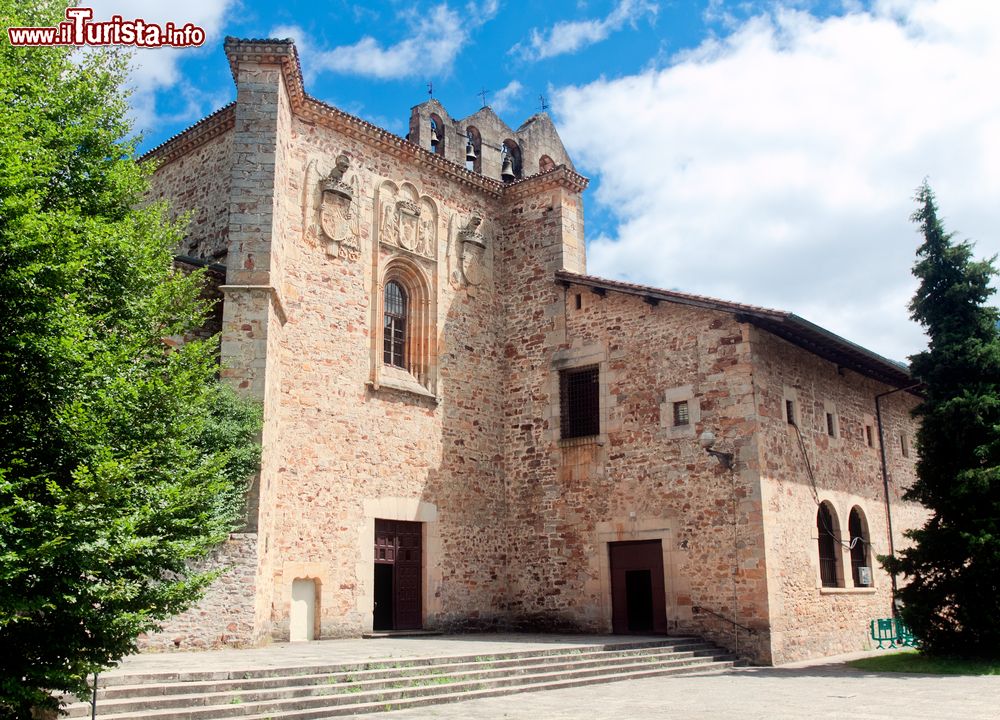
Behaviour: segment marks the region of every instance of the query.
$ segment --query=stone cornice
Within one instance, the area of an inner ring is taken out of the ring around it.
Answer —
[[[231,102],[147,152],[140,157],[140,161],[155,160],[161,164],[165,164],[191,152],[195,149],[218,137],[234,127],[235,121],[235,102]]]
[[[554,169],[544,173],[533,175],[506,185],[503,194],[504,200],[511,200],[547,191],[559,187],[575,193],[581,193],[589,184],[588,179],[564,165],[560,165]]]
[[[298,117],[336,130],[350,137],[366,141],[392,156],[407,159],[422,166],[447,175],[453,180],[463,185],[498,198],[505,188],[500,182],[468,170],[446,159],[392,133],[309,96],[304,96],[301,105],[292,107]]]
[[[242,39],[226,37],[225,50],[235,82],[241,63],[280,64],[293,114],[301,119],[334,129],[350,137],[365,141],[395,157],[403,158],[448,177],[455,182],[495,198],[521,196],[559,186],[574,192],[580,192],[587,187],[588,180],[565,166],[506,185],[496,180],[471,171],[388,131],[310,96],[304,91],[303,76],[297,51],[292,40],[262,39]],[[235,120],[235,103],[231,103],[142,156],[168,162],[184,154],[233,127]]]

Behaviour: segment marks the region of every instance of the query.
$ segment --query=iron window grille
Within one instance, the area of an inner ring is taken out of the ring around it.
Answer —
[[[830,512],[825,504],[821,504],[817,510],[818,549],[821,583],[823,587],[838,587],[837,568],[837,546],[838,542],[833,532],[833,520]]]
[[[599,369],[597,365],[560,371],[560,421],[561,437],[565,439],[595,436],[600,433]]]
[[[673,403],[673,424],[675,427],[688,425],[690,421],[689,416],[689,409],[687,401],[679,401]]]
[[[865,535],[862,520],[857,508],[853,508],[849,517],[849,530],[851,538],[851,546],[850,550],[853,582],[856,587],[866,586],[861,580],[861,567],[868,567],[868,554],[867,549],[868,541]]]

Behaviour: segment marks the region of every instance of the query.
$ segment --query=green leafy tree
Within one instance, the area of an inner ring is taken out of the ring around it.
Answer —
[[[110,665],[134,649],[136,636],[194,602],[214,576],[187,570],[191,560],[202,557],[242,522],[245,482],[258,466],[260,411],[217,380],[217,340],[194,340],[171,348],[163,338],[186,335],[203,324],[209,307],[200,297],[203,277],[172,270],[172,250],[179,244],[181,227],[166,220],[163,206],[143,205],[148,170],[136,163],[123,92],[125,59],[107,51],[75,55],[65,48],[16,48],[0,39],[0,500],[0,717],[28,717],[32,708],[55,706],[50,691],[85,693],[87,675]],[[1,25],[54,25],[62,18],[65,2],[0,0]]]
[[[929,338],[928,350],[911,357],[912,372],[925,384],[923,400],[914,413],[919,417],[917,478],[905,498],[918,501],[932,512],[926,525],[907,534],[916,543],[886,563],[890,570],[905,574],[907,582],[898,592],[904,604],[901,614],[928,653],[1000,658],[1000,420],[1000,312],[986,303],[994,292],[989,283],[998,275],[992,260],[975,261],[969,241],[958,242],[942,227],[931,188],[925,183],[915,196],[919,206],[912,219],[919,223],[924,237],[913,272],[921,284],[910,306],[912,317],[924,326]]]

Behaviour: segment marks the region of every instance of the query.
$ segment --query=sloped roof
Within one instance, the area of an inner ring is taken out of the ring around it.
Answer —
[[[619,292],[641,297],[650,303],[667,302],[686,305],[733,314],[739,322],[747,322],[831,362],[897,388],[911,386],[915,383],[907,365],[884,357],[790,312],[707,297],[564,271],[557,271],[556,278],[557,282],[586,286],[599,290]]]

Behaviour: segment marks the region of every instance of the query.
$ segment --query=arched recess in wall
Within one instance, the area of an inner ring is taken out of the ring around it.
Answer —
[[[318,614],[319,583],[313,578],[297,578],[293,580],[291,594],[291,604],[289,612],[289,640],[293,642],[315,640],[317,635],[316,630]]]
[[[482,140],[480,131],[474,126],[469,125],[466,129],[467,141],[467,150],[466,167],[467,169],[480,174],[482,173]],[[468,160],[468,148],[470,145],[475,156],[472,160]]]
[[[854,506],[849,513],[850,552],[853,583],[855,587],[866,587],[871,585],[871,569],[870,536],[867,521],[863,510],[858,506]],[[861,576],[867,573],[867,577]]]
[[[546,155],[542,155],[539,161],[539,172],[543,173],[548,172],[555,169],[556,165],[550,156]]]
[[[510,158],[512,166],[512,171],[515,179],[519,179],[523,177],[522,155],[520,146],[515,140],[507,138],[502,142],[503,154]]]
[[[840,538],[839,523],[835,511],[830,503],[823,501],[817,509],[816,522],[818,541],[818,554],[821,583],[823,587],[840,587],[843,575],[840,565]]]
[[[407,371],[424,387],[428,387],[433,324],[431,315],[430,284],[425,272],[409,258],[398,256],[390,260],[385,267],[379,286],[380,309],[378,314],[382,319],[383,330],[382,345],[383,364],[399,367]],[[397,302],[396,292],[402,296],[403,303]],[[397,334],[401,324],[402,334]],[[390,320],[402,320],[390,324]]]
[[[429,149],[436,154],[443,156],[445,155],[446,133],[444,124],[441,117],[435,113],[430,114],[431,134],[431,145]]]

